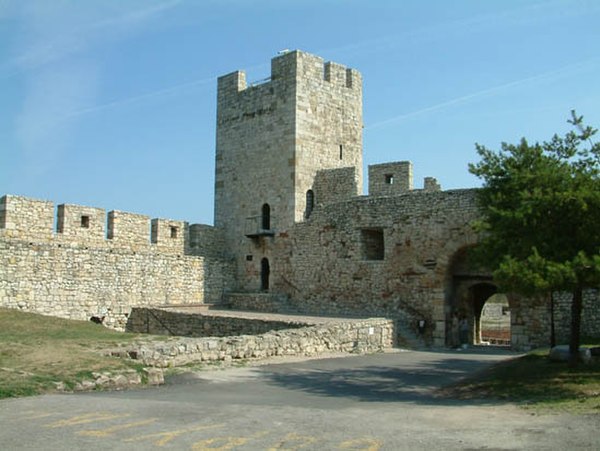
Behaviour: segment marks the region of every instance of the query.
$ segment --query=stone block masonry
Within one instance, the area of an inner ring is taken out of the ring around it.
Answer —
[[[204,235],[219,236],[210,226],[194,227],[180,221],[154,219],[151,224],[148,217],[125,212],[110,212],[108,218],[108,230],[105,230],[106,217],[102,209],[72,205],[58,206],[57,233],[53,231],[54,203],[15,196],[4,196],[0,200],[0,305],[48,315],[84,320],[94,317],[104,318],[104,325],[123,330],[133,306],[218,303],[232,284],[233,270],[231,261],[217,254],[213,247],[203,248]]]
[[[245,326],[243,318],[236,321],[239,331],[254,334],[233,336],[196,338],[190,337],[177,337],[167,341],[143,344],[116,353],[140,360],[144,365],[162,367],[176,366],[209,361],[226,361],[234,359],[258,359],[276,356],[313,356],[326,353],[364,353],[384,351],[394,345],[395,330],[393,321],[379,318],[372,319],[324,321],[315,324],[308,320],[306,324],[289,322],[271,322],[266,327],[274,327],[278,329],[256,335],[262,327],[259,320],[248,321]],[[190,324],[200,325],[207,320],[213,323],[211,334],[224,335],[231,333],[232,318],[227,318],[220,321],[200,315],[193,315],[174,312],[158,313],[174,327],[181,327],[177,332],[182,333],[187,330]]]

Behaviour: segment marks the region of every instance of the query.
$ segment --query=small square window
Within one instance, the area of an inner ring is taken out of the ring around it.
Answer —
[[[90,218],[91,217],[83,215],[85,216],[81,216],[81,223],[80,223],[82,228],[89,228],[90,224]]]
[[[170,236],[172,239],[176,239],[178,235],[178,228],[174,226],[171,226],[170,229]]]
[[[253,255],[246,255],[246,261],[253,261]]]
[[[389,185],[392,185],[394,182],[394,178],[393,174],[386,174],[385,177],[385,183]]]
[[[372,229],[362,229],[361,232],[362,249],[363,259],[368,260],[384,260],[385,256],[384,234],[382,228],[376,228]]]

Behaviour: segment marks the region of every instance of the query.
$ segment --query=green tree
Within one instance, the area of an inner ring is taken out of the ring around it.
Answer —
[[[570,347],[570,362],[576,365],[579,347],[583,289],[600,286],[600,145],[591,139],[597,130],[583,125],[582,118],[572,111],[569,122],[574,128],[563,136],[554,135],[550,141],[531,145],[523,138],[517,145],[502,143],[500,151],[492,151],[477,143],[476,148],[481,159],[479,163],[469,165],[469,171],[483,180],[483,187],[477,194],[483,217],[476,226],[482,233],[481,241],[474,252],[475,257],[493,270],[494,277],[503,290],[519,293],[526,296],[547,295],[555,291],[566,291],[572,293]]]

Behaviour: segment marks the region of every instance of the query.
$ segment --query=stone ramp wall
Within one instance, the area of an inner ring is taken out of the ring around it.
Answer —
[[[190,313],[173,311],[157,308],[133,308],[126,327],[127,332],[193,337],[223,337],[239,335],[257,335],[276,330],[306,327],[312,324],[303,321],[287,320],[277,320],[245,318],[230,316],[206,315],[199,313]]]
[[[219,337],[174,337],[162,342],[150,342],[114,352],[113,354],[140,360],[144,365],[162,367],[176,366],[211,361],[229,361],[233,359],[258,359],[276,356],[313,356],[329,353],[360,353],[379,352],[394,346],[394,321],[380,318],[372,319],[336,321],[296,328],[288,328],[256,335],[246,335]],[[255,324],[249,323],[248,328],[253,331]],[[182,315],[175,312],[167,312],[174,316]]]

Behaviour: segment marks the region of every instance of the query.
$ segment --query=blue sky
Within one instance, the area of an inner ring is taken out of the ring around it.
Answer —
[[[600,128],[600,2],[594,0],[498,1],[331,1],[53,0],[0,0],[0,192],[70,203],[142,213],[152,216],[212,224],[213,206],[216,76],[245,68],[249,82],[269,76],[270,59],[283,49],[300,49],[360,70],[364,81],[364,165],[409,159],[414,163],[416,187],[421,187],[423,176],[436,176],[445,189],[477,186],[480,182],[468,173],[467,163],[476,161],[475,142],[497,149],[502,141],[514,142],[524,136],[532,141],[549,139],[553,133],[567,131],[569,111],[574,108],[592,125]]]

